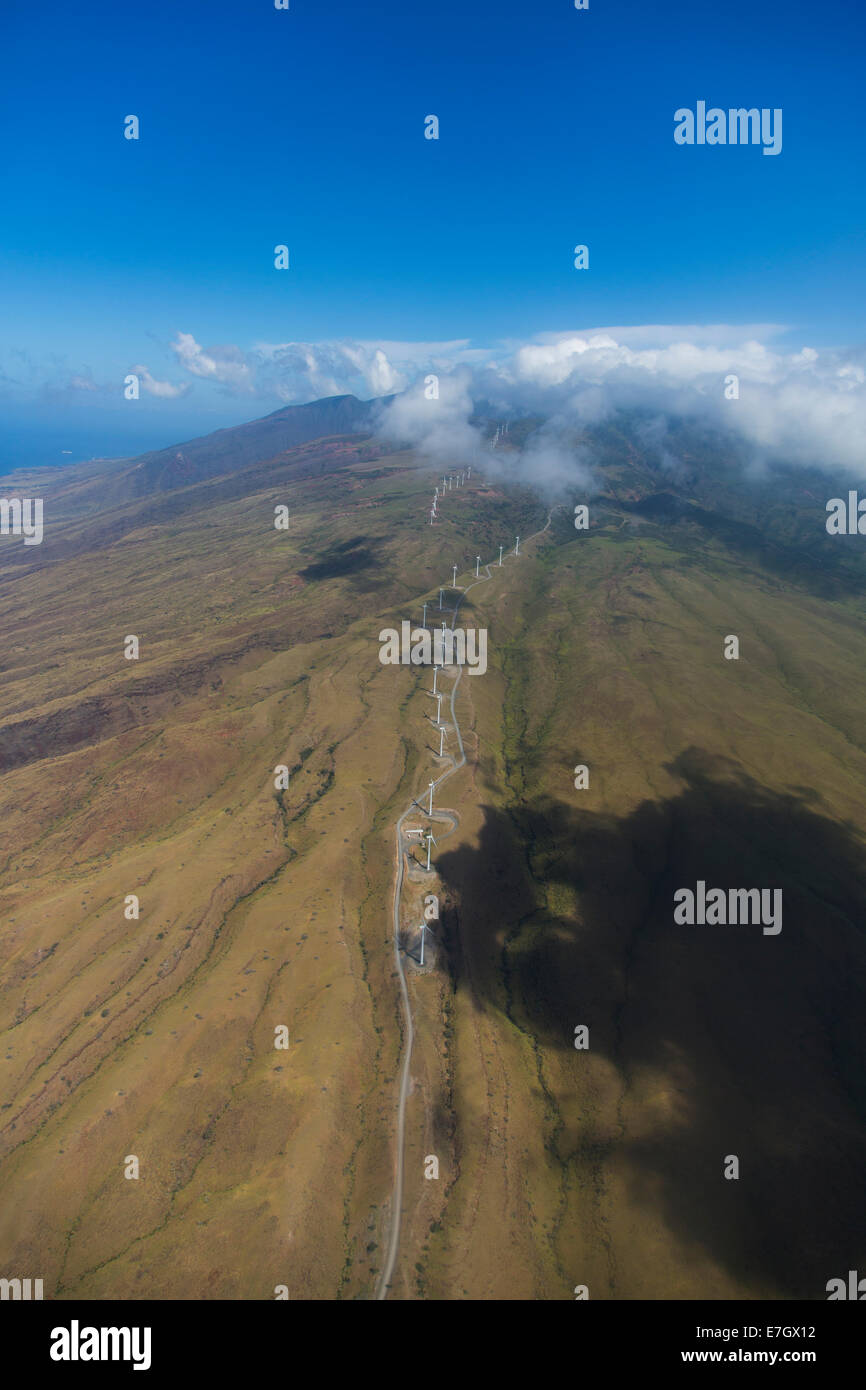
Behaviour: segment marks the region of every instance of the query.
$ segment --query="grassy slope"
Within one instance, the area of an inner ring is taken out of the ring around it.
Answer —
[[[3,645],[0,810],[2,936],[0,1148],[4,1197],[0,1236],[2,1270],[36,1270],[50,1296],[269,1297],[284,1282],[295,1297],[350,1295],[369,1289],[390,1181],[393,1083],[401,1035],[390,948],[391,812],[408,793],[420,752],[400,731],[401,710],[415,691],[416,678],[377,663],[381,621],[404,616],[406,598],[440,577],[421,510],[430,482],[414,460],[395,455],[378,466],[350,460],[343,472],[297,482],[288,465],[256,489],[199,487],[158,527],[129,509],[100,518],[92,533],[76,518],[50,532],[31,572],[7,583],[0,618]],[[463,559],[457,502],[437,537]],[[281,761],[292,769],[290,789],[276,797],[272,769]],[[122,660],[122,641],[131,632],[142,639],[138,663]],[[291,506],[290,533],[272,529],[276,502]],[[139,1181],[123,1179],[123,1160],[132,1153],[142,1161]],[[290,1026],[290,1051],[274,1050],[274,1027]],[[141,920],[124,919],[128,893],[141,896]]]
[[[385,1236],[401,1026],[389,936],[394,822],[431,767],[423,679],[378,665],[376,636],[459,566],[544,523],[538,504],[488,488],[448,494],[435,531],[423,524],[430,475],[409,455],[368,462],[328,453],[343,471],[315,477],[316,451],[310,445],[268,465],[184,492],[168,515],[145,504],[57,530],[32,557],[8,559],[0,611],[0,864],[2,1273],[43,1276],[49,1296],[266,1298],[283,1282],[295,1297],[369,1297]],[[779,575],[778,557],[744,554],[733,535],[687,521],[653,526],[616,507],[588,537],[562,522],[470,596],[466,611],[490,628],[490,673],[462,681],[459,706],[470,765],[447,785],[461,825],[439,850],[445,951],[436,970],[410,980],[418,1031],[408,1116],[405,1217],[394,1297],[567,1297],[580,1282],[597,1298],[823,1294],[824,1282],[866,1258],[855,1174],[864,1149],[862,785],[866,766],[858,708],[865,626],[843,583],[831,599]],[[670,895],[700,876],[722,885],[784,887],[785,927],[777,939],[752,928],[673,928]],[[631,499],[647,479],[628,467],[612,477]],[[271,773],[277,761],[293,768],[289,791],[277,799]],[[272,530],[275,502],[292,508],[290,534]],[[122,637],[140,634],[142,660],[122,661]],[[740,1154],[740,1183],[721,1179],[726,1153]],[[423,886],[409,882],[406,921],[417,919]],[[741,661],[722,660],[723,636],[740,635]],[[576,1023],[590,1025],[589,1054],[570,1046]],[[575,763],[590,764],[590,790],[573,789]],[[141,921],[124,920],[123,899],[140,894]],[[289,1024],[290,1051],[273,1050],[273,1028]],[[423,1181],[424,1157],[440,1157],[440,1182]],[[143,1164],[138,1183],[122,1177],[130,1153]]]
[[[618,520],[585,537],[557,526],[557,541],[489,594],[488,611],[497,671],[477,694],[482,812],[474,835],[439,861],[459,908],[453,931],[457,1054],[455,1182],[429,1249],[425,1286],[433,1296],[570,1297],[574,1284],[588,1284],[591,1297],[824,1297],[827,1278],[864,1262],[866,1230],[857,1174],[866,1158],[866,1039],[862,1003],[866,979],[862,807],[866,771],[861,696],[866,624],[848,603],[823,601],[754,569],[711,542],[696,563],[682,529],[622,527]],[[781,886],[785,926],[776,939],[753,927],[675,927],[672,892],[701,878],[720,886]],[[574,790],[572,768],[581,762],[592,769],[589,790]],[[723,660],[723,637],[740,635],[740,662]],[[590,1026],[590,1052],[571,1046],[575,1024]],[[723,1180],[724,1156],[740,1156],[741,1180]]]

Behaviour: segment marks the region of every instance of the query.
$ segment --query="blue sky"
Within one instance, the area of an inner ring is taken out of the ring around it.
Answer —
[[[711,6],[593,1],[584,13],[565,0],[526,4],[444,0],[435,6],[380,0],[373,4],[293,0],[287,13],[259,1],[96,4],[19,5],[3,16],[0,105],[4,149],[0,348],[0,466],[137,450],[274,410],[286,399],[264,382],[238,393],[223,373],[186,372],[175,347],[180,332],[206,348],[350,340],[521,342],[535,335],[606,324],[789,324],[791,346],[861,344],[864,301],[864,20],[852,3],[751,0]],[[720,105],[783,108],[783,153],[765,158],[759,148],[676,146],[672,113],[700,99]],[[122,377],[141,363],[159,380],[189,386],[182,396],[122,401]],[[590,246],[590,271],[574,271],[571,250],[578,241]],[[290,246],[291,270],[273,270],[273,246]],[[123,139],[123,117],[140,116],[141,140]],[[440,118],[440,140],[422,138],[428,113]]]

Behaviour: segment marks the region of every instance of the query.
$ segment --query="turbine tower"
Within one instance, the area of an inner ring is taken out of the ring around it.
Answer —
[[[500,545],[499,550],[499,567],[502,567],[502,558],[504,547],[503,545]]]
[[[433,930],[424,920],[421,925],[421,947],[420,964],[423,968],[424,962],[424,951],[425,935],[427,931]]]
[[[479,578],[480,562],[480,556],[476,556],[476,578]]]
[[[457,566],[456,563],[453,567],[453,573],[452,588],[456,588],[456,580]]]
[[[433,694],[436,695],[437,693],[437,682],[438,670],[441,669],[439,665],[435,663],[434,668],[434,681]]]
[[[428,813],[430,817],[432,817],[433,809],[433,792],[435,783],[432,779],[429,783],[429,809]]]
[[[518,535],[516,538],[515,554],[519,556],[519,541],[520,539]]]
[[[436,844],[437,842],[432,833],[432,829],[428,829],[427,836],[427,857],[426,870],[429,872],[431,868],[430,858],[431,852],[431,844]]]
[[[426,627],[426,611],[428,604],[426,600],[423,604],[422,627]]]
[[[441,724],[439,725],[440,733],[440,748],[439,757],[441,758],[444,752],[444,748],[445,726]]]

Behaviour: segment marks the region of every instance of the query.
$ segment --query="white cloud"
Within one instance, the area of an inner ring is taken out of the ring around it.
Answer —
[[[415,444],[439,463],[467,463],[484,448],[480,433],[468,424],[476,403],[485,400],[502,419],[533,412],[550,422],[523,461],[554,477],[565,467],[586,469],[586,459],[573,458],[567,441],[578,427],[604,419],[620,409],[639,409],[661,419],[674,415],[698,418],[739,435],[751,448],[756,463],[775,455],[796,462],[848,468],[866,477],[866,351],[777,347],[784,324],[713,325],[636,325],[541,333],[529,340],[473,345],[467,338],[438,341],[360,340],[260,343],[247,350],[234,346],[202,348],[191,333],[179,332],[172,346],[179,364],[192,376],[212,381],[223,391],[292,403],[349,392],[364,398],[395,394],[397,398],[383,417],[382,430],[390,437]],[[439,377],[439,400],[427,400],[422,381],[432,371]],[[726,399],[724,380],[734,374],[739,380],[739,399]],[[151,379],[153,395],[180,389]]]
[[[131,368],[132,372],[138,376],[142,388],[149,394],[161,399],[176,399],[186,395],[191,390],[191,383],[180,383],[176,385],[166,381],[161,381],[154,378],[146,366],[141,365]]]
[[[424,379],[420,379],[383,410],[379,424],[383,437],[399,443],[410,442],[440,466],[471,463],[482,455],[482,441],[479,432],[468,423],[473,411],[473,398],[471,392],[471,374],[464,366],[438,379],[438,397],[430,399]]]
[[[203,349],[191,334],[179,332],[171,346],[181,366],[194,376],[211,380],[239,392],[248,392],[253,389],[250,368],[242,351],[236,346],[224,346]]]

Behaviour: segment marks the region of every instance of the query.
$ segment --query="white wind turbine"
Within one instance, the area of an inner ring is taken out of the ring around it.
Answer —
[[[433,792],[435,784],[434,780],[429,781],[429,808],[428,815],[432,817],[433,809]]]
[[[480,556],[476,556],[476,578],[479,578],[480,564]]]
[[[456,588],[456,582],[457,566],[456,563],[453,567],[453,573],[452,588]]]
[[[499,567],[502,567],[502,559],[504,547],[503,545],[500,545],[499,550]]]
[[[437,681],[438,671],[442,667],[438,664],[434,664],[434,678],[433,695],[437,695]]]
[[[432,931],[432,929],[425,920],[421,925],[421,945],[420,964],[423,968],[424,962],[424,953],[425,935],[427,931]]]
[[[518,535],[516,538],[515,554],[519,556],[519,541],[520,539]]]
[[[445,726],[441,724],[439,725],[440,733],[440,746],[439,757],[443,757],[444,749]]]
[[[439,594],[439,609],[441,610],[443,605],[442,600],[443,602],[444,589],[440,587]]]
[[[428,829],[427,834],[427,857],[426,870],[429,872],[431,868],[430,855],[431,857],[431,844],[436,844],[437,842],[432,833],[432,829]]]

